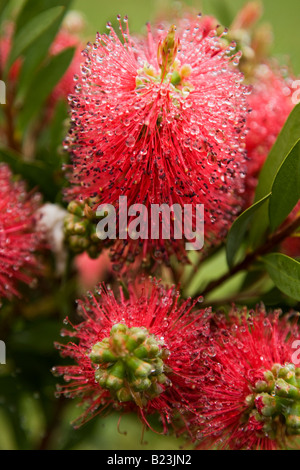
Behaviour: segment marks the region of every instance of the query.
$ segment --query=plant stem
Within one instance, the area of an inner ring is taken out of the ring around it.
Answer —
[[[7,143],[10,148],[18,152],[20,152],[20,146],[18,142],[16,141],[15,136],[14,118],[13,101],[13,93],[8,86],[7,93],[7,102],[5,106],[4,104],[4,110],[6,122],[6,133]]]
[[[208,285],[201,294],[206,295],[221,285],[228,280],[233,276],[238,273],[247,269],[261,256],[269,252],[284,240],[284,239],[293,234],[300,225],[300,215],[290,224],[286,226],[282,229],[276,233],[272,235],[267,239],[265,244],[258,247],[255,251],[251,252],[246,256],[244,260],[235,266],[233,268],[220,278],[209,283]]]
[[[52,417],[49,423],[45,434],[41,440],[41,441],[37,449],[38,450],[45,450],[49,449],[49,447],[57,429],[59,426],[61,422],[62,415],[66,405],[66,399],[63,397],[59,397],[61,398],[57,399],[56,405],[53,411]]]

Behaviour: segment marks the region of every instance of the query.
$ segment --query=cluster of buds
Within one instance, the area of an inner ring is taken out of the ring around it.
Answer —
[[[251,410],[250,417],[263,424],[262,431],[264,435],[268,435],[271,439],[275,439],[278,435],[282,434],[282,427],[285,427],[285,432],[289,435],[299,434],[300,430],[300,368],[296,368],[294,364],[287,364],[283,366],[279,364],[275,364],[270,371],[264,372],[264,380],[257,380],[254,391],[245,399]]]
[[[72,250],[73,251],[78,254],[86,251],[91,258],[97,258],[102,250],[103,246],[96,232],[96,224],[100,219],[96,217],[96,212],[92,209],[92,205],[95,204],[95,200],[89,199],[83,202],[75,201],[70,202],[68,206],[68,211],[69,213],[64,222],[64,227],[65,239]]]
[[[105,338],[100,342],[94,345],[89,356],[93,363],[100,365],[95,374],[95,378],[101,387],[110,390],[119,402],[135,401],[137,405],[141,407],[146,405],[148,399],[151,399],[163,392],[164,388],[160,384],[171,384],[164,372],[166,372],[163,360],[167,357],[169,353],[167,349],[163,348],[163,342],[158,338],[153,335],[150,335],[147,329],[142,327],[135,327],[129,328],[123,324],[117,324],[112,327],[109,338]]]

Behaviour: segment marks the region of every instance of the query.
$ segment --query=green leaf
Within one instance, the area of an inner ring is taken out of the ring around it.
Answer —
[[[31,19],[45,11],[57,6],[63,6],[64,2],[63,0],[59,1],[55,0],[33,0],[35,1],[29,0],[23,0],[23,5],[21,9],[15,22],[15,30],[17,34]]]
[[[65,7],[62,12],[49,28],[40,35],[39,40],[35,42],[28,47],[22,66],[19,78],[18,85],[17,95],[16,99],[17,103],[21,102],[31,86],[37,70],[45,59],[47,58],[49,49],[55,38],[58,32],[63,19],[71,3],[71,0],[50,0],[46,1],[46,8],[57,6],[63,6]],[[45,9],[45,0],[40,0],[33,3],[41,3]]]
[[[53,175],[49,171],[48,167],[43,164],[43,162],[24,162],[21,157],[10,150],[0,148],[0,161],[7,163],[10,167],[14,174],[20,175],[25,179],[28,184],[30,188],[37,188],[42,191],[45,197],[50,200],[54,199],[59,189],[53,182]]]
[[[7,21],[8,23],[12,21],[12,20],[22,7],[22,5],[24,2],[24,0],[0,0],[0,23]]]
[[[300,301],[300,263],[297,261],[287,256],[280,253],[273,253],[260,258],[264,264],[266,269],[274,283],[281,291],[290,297],[296,300]]]
[[[300,104],[297,104],[289,116],[270,153],[260,173],[258,184],[256,191],[255,201],[259,201],[270,192],[271,192],[274,179],[277,172],[283,161],[300,138]],[[250,238],[252,246],[255,247],[259,246],[263,237],[266,233],[269,225],[268,208],[268,203],[259,209],[253,222],[250,233]]]
[[[271,230],[274,231],[283,222],[293,209],[299,200],[300,196],[300,139],[285,159],[281,165],[276,175],[272,188],[272,195],[269,204],[269,214]]]
[[[26,50],[33,42],[38,40],[39,36],[53,24],[62,13],[64,11],[64,7],[55,7],[41,13],[33,18],[21,28],[21,30],[15,34],[12,46],[5,70],[6,75],[17,58],[23,54]]]
[[[15,332],[10,342],[10,344],[14,351],[19,351],[23,353],[27,352],[42,354],[49,353],[53,353],[53,345],[59,336],[61,326],[59,322],[51,319],[37,319],[36,321],[28,323],[21,331]]]
[[[224,246],[222,248],[203,261],[200,265],[199,269],[195,273],[193,277],[190,282],[186,284],[183,292],[185,297],[193,297],[201,293],[210,282],[224,275],[228,270],[226,260],[226,256]],[[188,270],[189,274],[190,276],[190,270]]]
[[[55,86],[63,76],[72,61],[75,49],[73,48],[64,49],[61,53],[50,58],[47,64],[42,68],[37,73],[25,99],[25,105],[20,114],[19,125],[22,132],[31,121],[39,112],[41,108]]]
[[[230,268],[234,265],[235,258],[243,240],[247,230],[250,224],[258,210],[262,206],[266,203],[272,194],[270,193],[264,197],[246,210],[235,220],[228,234],[226,248],[227,263]]]
[[[4,14],[5,9],[6,9],[8,4],[8,0],[0,0],[0,23],[1,23],[3,12]]]

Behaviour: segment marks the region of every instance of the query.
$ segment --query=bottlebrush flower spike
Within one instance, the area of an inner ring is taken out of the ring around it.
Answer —
[[[13,296],[19,296],[18,286],[17,285],[19,281],[27,284],[31,284],[38,271],[39,266],[34,253],[41,244],[42,234],[36,230],[36,212],[40,204],[40,198],[38,194],[33,195],[27,194],[23,182],[13,182],[12,175],[7,165],[1,164],[0,167],[0,298],[10,298]]]
[[[203,352],[202,357],[208,367],[208,372],[199,389],[199,417],[195,435],[199,442],[199,448],[217,447],[223,449],[271,449],[283,448],[296,442],[293,437],[300,435],[300,381],[299,354],[300,334],[298,325],[294,321],[290,323],[286,318],[280,319],[278,311],[268,316],[264,308],[260,307],[256,312],[234,312],[229,324],[224,319],[218,320],[213,344],[214,352],[213,358]]]
[[[94,44],[90,44],[85,52],[86,60],[79,77],[75,95],[70,97],[72,126],[64,146],[72,154],[73,164],[70,179],[72,185],[67,194],[69,200],[77,199],[81,201],[99,197],[102,203],[112,204],[118,209],[119,196],[127,196],[128,207],[138,203],[144,204],[150,214],[151,204],[180,204],[205,205],[205,220],[206,242],[215,243],[223,237],[234,216],[239,210],[240,194],[243,190],[245,121],[247,115],[246,96],[248,89],[241,84],[244,76],[232,66],[238,64],[240,53],[230,57],[233,45],[225,49],[214,31],[208,32],[202,25],[202,19],[198,19],[175,32],[174,25],[169,30],[161,28],[152,33],[149,25],[147,40],[134,39],[130,36],[128,28],[124,31],[120,23],[124,43],[120,41],[112,27],[108,23],[109,35],[98,35]],[[184,243],[180,240],[158,240],[134,241],[129,238],[125,241],[121,240],[114,245],[114,257],[124,260],[138,249],[144,257],[150,252],[165,261],[174,251],[179,258],[184,256]]]
[[[209,310],[191,312],[194,305],[188,301],[179,303],[179,293],[175,292],[174,288],[166,289],[155,283],[152,289],[145,285],[138,296],[131,287],[127,301],[121,291],[120,298],[116,299],[111,290],[100,284],[100,292],[95,296],[90,293],[89,297],[79,302],[79,310],[85,320],[71,331],[63,330],[62,334],[78,340],[78,344],[71,342],[65,345],[57,345],[63,357],[71,357],[77,365],[55,367],[53,372],[58,375],[63,375],[67,384],[58,387],[58,393],[71,397],[81,397],[81,404],[86,405],[86,409],[76,421],[77,426],[100,413],[106,413],[114,409],[124,412],[136,411],[144,423],[147,424],[147,416],[154,413],[159,413],[165,432],[175,416],[193,413],[193,403],[197,396],[197,388],[198,378],[201,374],[201,365],[198,360],[201,347],[201,337],[204,342],[209,333]]]

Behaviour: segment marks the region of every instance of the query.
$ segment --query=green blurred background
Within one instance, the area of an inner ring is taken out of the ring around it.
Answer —
[[[168,0],[149,0],[145,1],[127,0],[74,0],[73,9],[82,12],[86,21],[86,38],[93,40],[97,31],[106,32],[105,25],[107,21],[115,22],[117,14],[128,15],[131,32],[142,32],[146,21],[153,21],[174,10],[184,10],[185,4],[204,14],[214,14],[228,27],[237,12],[246,2],[242,0],[187,0],[181,3]],[[54,449],[106,449],[110,450],[125,449],[178,449],[182,442],[171,437],[158,435],[150,431],[146,432],[144,438],[148,445],[141,444],[142,426],[137,420],[135,416],[127,416],[123,418],[120,426],[121,432],[117,431],[118,415],[103,419],[97,418],[76,432],[68,423],[80,413],[71,399],[61,417],[59,427],[46,447]],[[45,426],[44,417],[42,411],[42,399],[39,394],[39,385],[42,381],[38,374],[34,377],[35,367],[28,354],[28,374],[32,375],[32,383],[36,384],[36,391],[33,395],[25,393],[21,403],[17,404],[14,396],[9,396],[9,403],[5,405],[8,415],[3,413],[0,408],[0,449],[16,449],[18,445],[12,423],[17,420],[20,432],[26,434],[33,449],[38,444]],[[272,24],[274,35],[273,53],[284,63],[291,61],[295,74],[300,74],[300,36],[298,32],[298,24],[300,16],[300,0],[263,0],[264,13],[261,21]],[[41,348],[40,362],[47,377],[47,400],[54,401],[53,379],[50,370],[53,365],[53,357],[48,357]],[[51,342],[50,349],[57,338],[57,325],[52,335],[47,329],[47,341]],[[20,335],[20,354],[24,355],[23,343],[27,340],[21,330]],[[11,380],[15,381],[13,373],[18,375],[17,371],[12,373]],[[3,399],[0,392],[0,404]]]
[[[75,0],[73,8],[83,12],[86,18],[89,35],[95,35],[96,30],[100,32],[105,31],[105,25],[107,21],[115,21],[117,14],[125,15],[129,15],[130,27],[133,32],[141,32],[144,26],[147,21],[153,21],[162,12],[169,12],[173,9],[182,9],[187,5],[204,14],[215,14],[219,20],[227,19],[228,27],[232,19],[241,7],[247,2],[244,0],[186,0],[181,2],[169,0],[149,0],[145,1],[127,0]],[[274,54],[281,57],[286,62],[290,59],[296,74],[300,74],[300,36],[299,34],[300,0],[262,0],[264,12],[261,22],[271,23],[274,35]]]

